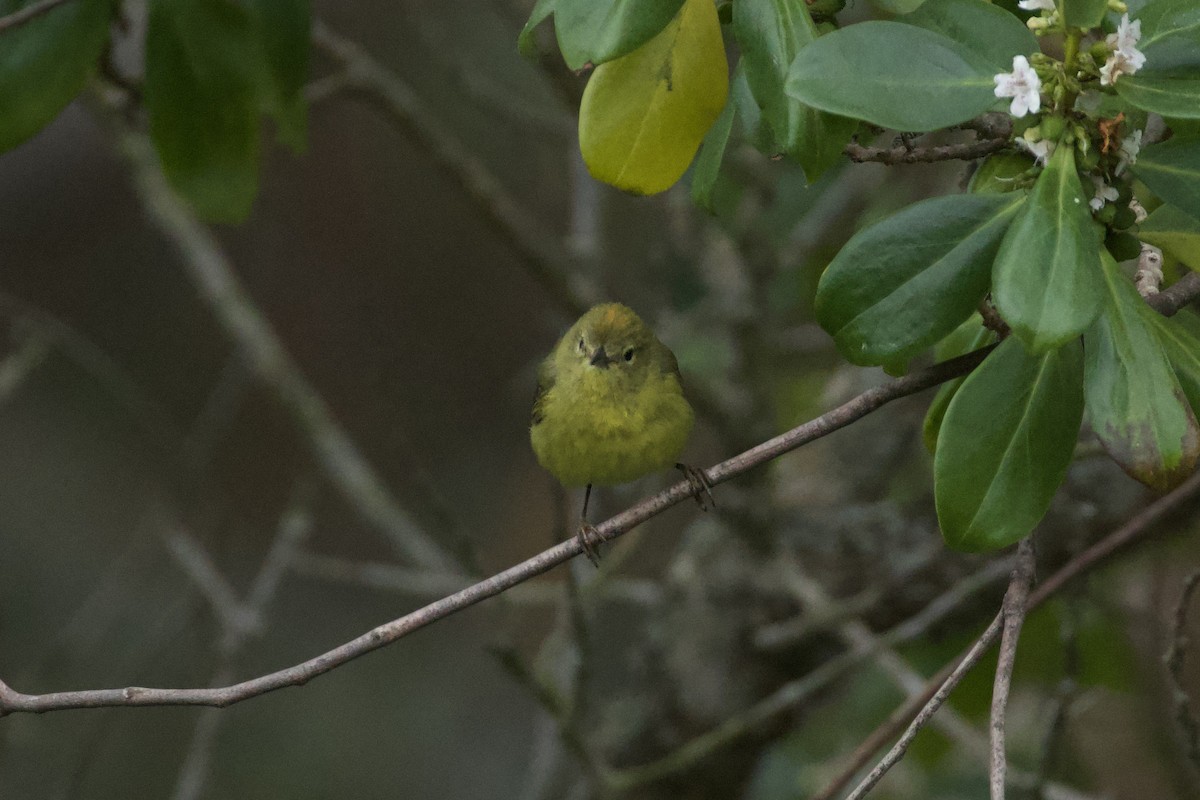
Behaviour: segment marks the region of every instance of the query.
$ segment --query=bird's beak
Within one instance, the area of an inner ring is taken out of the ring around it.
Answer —
[[[607,368],[608,365],[612,363],[612,359],[607,354],[603,346],[596,348],[592,355],[589,363],[594,366],[601,368]]]

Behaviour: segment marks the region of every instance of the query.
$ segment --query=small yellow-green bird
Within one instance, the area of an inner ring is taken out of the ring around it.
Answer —
[[[566,487],[587,486],[578,541],[587,555],[596,562],[594,530],[585,519],[592,486],[622,484],[673,465],[683,470],[703,506],[701,492],[709,492],[703,473],[676,462],[694,425],[694,413],[683,393],[677,359],[631,309],[615,302],[593,306],[571,327],[540,366],[530,429],[532,446],[539,462]]]

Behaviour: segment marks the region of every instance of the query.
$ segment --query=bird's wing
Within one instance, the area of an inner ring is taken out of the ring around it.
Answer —
[[[544,406],[546,395],[555,383],[555,374],[553,354],[541,363],[538,372],[538,381],[531,416],[531,425],[538,425],[544,418]]]

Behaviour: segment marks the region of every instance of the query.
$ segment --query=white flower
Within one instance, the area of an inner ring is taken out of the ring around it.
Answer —
[[[1136,130],[1125,136],[1120,145],[1118,163],[1114,170],[1114,175],[1119,175],[1130,165],[1136,163],[1137,156],[1140,151],[1143,131]]]
[[[1055,11],[1055,4],[1054,0],[1019,0],[1018,7],[1023,10],[1030,11]]]
[[[1045,165],[1057,146],[1056,142],[1049,140],[1028,140],[1022,137],[1016,137],[1015,142],[1030,152],[1036,159],[1039,164]]]
[[[1013,58],[1013,71],[1009,73],[1001,73],[994,76],[995,88],[994,92],[996,97],[1011,97],[1010,113],[1015,117],[1022,117],[1029,113],[1036,113],[1040,108],[1040,94],[1041,82],[1024,55],[1018,55]]]
[[[1099,211],[1106,202],[1112,202],[1118,199],[1119,194],[1117,189],[1106,184],[1103,179],[1094,175],[1091,178],[1095,187],[1095,193],[1093,198],[1089,202],[1090,208],[1094,211]]]
[[[1140,20],[1131,21],[1127,13],[1125,13],[1119,23],[1116,33],[1106,36],[1106,42],[1117,50],[1122,52],[1131,60],[1137,62],[1137,69],[1144,64],[1144,55],[1137,50],[1136,46],[1141,36]]]
[[[1136,73],[1145,63],[1145,55],[1135,47],[1141,36],[1140,21],[1130,21],[1128,14],[1124,14],[1120,22],[1116,33],[1107,36],[1106,41],[1114,49],[1100,70],[1101,85],[1106,86],[1113,85],[1120,75]]]

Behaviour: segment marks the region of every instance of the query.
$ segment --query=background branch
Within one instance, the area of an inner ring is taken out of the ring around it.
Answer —
[[[134,687],[27,695],[0,684],[0,714],[114,706],[187,705],[225,706],[281,688],[298,686],[360,656],[380,648],[457,611],[501,593],[582,553],[578,539],[573,537],[532,558],[400,618],[384,624],[328,652],[294,666],[225,687],[178,689]],[[882,407],[892,400],[918,392],[973,370],[992,349],[984,348],[872,388],[836,409],[706,470],[710,484],[725,482],[800,446],[823,437]],[[596,534],[601,541],[611,540],[693,495],[689,482],[681,481],[596,526]]]

